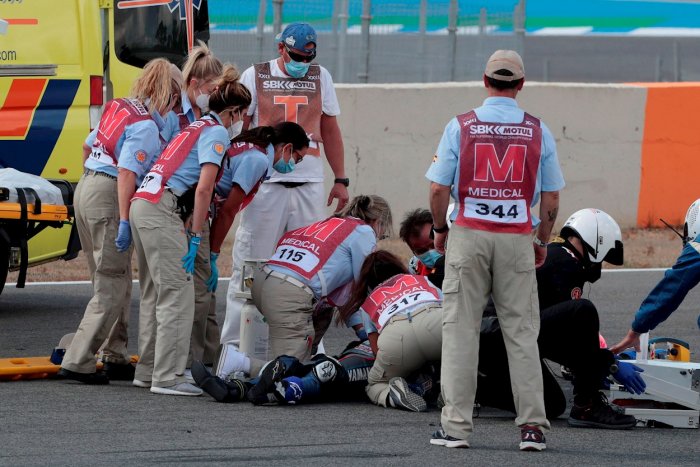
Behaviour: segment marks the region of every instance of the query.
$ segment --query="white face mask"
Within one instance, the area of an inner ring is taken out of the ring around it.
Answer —
[[[243,126],[243,122],[244,121],[240,120],[232,124],[227,128],[229,139],[232,139],[239,135],[242,131]]]
[[[202,112],[206,112],[208,110],[209,106],[209,94],[203,93],[201,93],[196,97],[195,102],[196,104]]]

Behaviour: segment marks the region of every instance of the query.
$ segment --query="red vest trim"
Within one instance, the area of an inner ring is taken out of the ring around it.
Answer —
[[[135,99],[125,98],[119,98],[109,101],[106,105],[98,126],[98,130],[89,157],[105,165],[117,166],[119,156],[116,152],[117,143],[124,132],[126,126],[133,124],[140,121],[152,119],[149,112],[141,102]]]
[[[339,245],[354,231],[356,227],[365,223],[356,218],[340,218],[332,217],[325,220],[285,233],[279,241],[275,252],[268,264],[282,266],[291,270],[309,280],[322,268]]]
[[[459,182],[458,190],[460,203],[456,224],[467,228],[502,233],[528,233],[532,231],[530,207],[534,194],[541,154],[542,132],[539,119],[525,113],[522,123],[499,123],[479,121],[474,110],[457,117],[460,127]]]
[[[141,185],[137,190],[132,199],[143,199],[155,204],[159,202],[168,180],[173,175],[186,159],[199,138],[204,128],[219,125],[219,123],[213,119],[196,120],[182,131],[172,140],[161,154],[145,177]]]
[[[237,157],[249,150],[254,149],[266,155],[268,151],[260,146],[245,142],[239,142],[237,143],[232,143],[226,154],[230,158]],[[238,212],[240,212],[248,206],[253,199],[265,178],[266,174],[265,173],[258,181],[245,197],[239,208]],[[219,174],[217,181],[217,184],[223,173],[223,169]]]
[[[415,305],[434,302],[438,305],[441,301],[439,289],[423,276],[407,274],[399,274],[382,283],[372,291],[361,307],[369,316],[379,332],[391,317]]]

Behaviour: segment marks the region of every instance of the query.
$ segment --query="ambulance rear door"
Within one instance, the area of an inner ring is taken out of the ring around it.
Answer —
[[[107,77],[108,97],[124,97],[129,95],[131,85],[146,63],[155,58],[164,58],[181,67],[188,53],[197,40],[208,42],[209,36],[208,0],[113,0],[107,20],[109,26],[109,53]]]

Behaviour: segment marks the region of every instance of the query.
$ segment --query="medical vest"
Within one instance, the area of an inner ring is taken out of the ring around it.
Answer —
[[[460,127],[459,180],[458,188],[460,208],[455,221],[458,225],[469,228],[501,233],[529,233],[532,229],[530,209],[535,190],[542,146],[542,132],[539,119],[525,113],[522,123],[500,123],[479,121],[474,110],[457,117]]]
[[[120,98],[109,101],[106,105],[98,126],[98,130],[89,157],[105,165],[117,167],[119,155],[116,152],[117,143],[124,132],[127,126],[140,121],[152,119],[149,112],[141,102],[135,99],[125,98]],[[144,152],[143,158],[148,157]]]
[[[310,140],[318,143],[322,143],[320,123],[322,114],[321,77],[321,68],[317,65],[311,65],[307,74],[301,78],[282,77],[272,76],[269,62],[254,65],[258,104],[258,126],[273,126],[279,122],[288,121],[295,122],[304,128]],[[320,156],[320,146],[311,144],[306,155]]]
[[[243,142],[236,143],[232,143],[226,154],[230,158],[237,157],[249,150],[253,149],[265,154],[267,153],[266,149],[251,143]],[[265,175],[263,175],[245,197],[239,208],[238,212],[241,212],[253,199],[265,177]],[[220,169],[217,179],[220,179],[224,171]]]
[[[365,224],[358,219],[350,218],[340,218],[332,217],[325,220],[285,233],[279,241],[275,252],[268,264],[281,266],[291,270],[308,280],[318,273],[341,243],[354,231],[356,227]]]
[[[405,274],[399,274],[382,283],[373,290],[360,308],[366,313],[379,332],[392,316],[415,309],[417,305],[432,303],[438,304],[442,302],[439,289],[435,286],[424,276]]]
[[[214,119],[206,119],[204,120],[198,120],[192,123],[174,138],[155,162],[151,170],[144,178],[143,182],[134,195],[133,199],[143,199],[155,204],[159,202],[163,192],[169,179],[178,169],[186,159],[197,142],[204,127],[219,125]]]

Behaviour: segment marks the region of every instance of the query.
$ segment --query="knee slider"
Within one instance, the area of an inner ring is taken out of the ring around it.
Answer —
[[[342,368],[341,364],[336,359],[322,354],[317,360],[312,370],[314,374],[322,384],[323,383],[334,381],[337,377]]]

